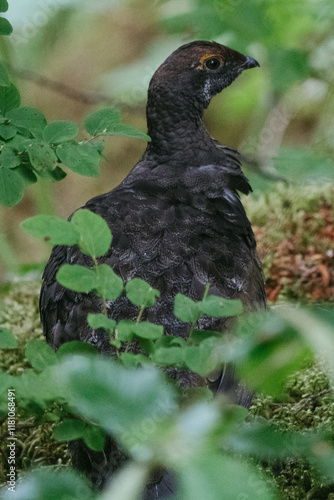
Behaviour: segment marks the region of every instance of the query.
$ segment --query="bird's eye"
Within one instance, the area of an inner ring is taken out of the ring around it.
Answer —
[[[219,59],[214,57],[208,59],[205,64],[207,68],[211,70],[215,70],[219,67],[221,63]]]

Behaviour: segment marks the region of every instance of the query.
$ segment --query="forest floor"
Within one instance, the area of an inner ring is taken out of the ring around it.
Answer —
[[[244,199],[247,213],[252,222],[266,278],[268,302],[273,304],[289,300],[301,303],[334,302],[334,186],[312,186],[296,187],[281,184],[255,199]],[[282,429],[305,430],[315,428],[329,428],[334,435],[334,403],[330,393],[328,380],[320,362],[307,362],[304,369],[291,376],[286,383],[284,400],[278,401],[263,395],[258,395],[254,398],[251,414],[264,417]],[[30,366],[24,355],[24,346],[29,339],[43,337],[38,312],[38,300],[40,280],[19,280],[19,281],[3,288],[1,310],[1,325],[12,330],[19,342],[19,349],[0,351],[0,369],[17,376]],[[318,500],[334,500],[334,485],[323,485],[320,477],[307,463],[300,460],[292,459],[284,462],[260,465],[267,471],[279,487],[282,499],[295,500],[309,499]],[[66,445],[51,440],[52,424],[34,425],[31,421],[20,420],[17,426],[17,451],[18,469],[26,469],[33,465],[59,464],[68,465],[70,461]],[[8,429],[4,420],[0,424],[0,456],[6,457],[5,435]],[[0,484],[6,481],[6,461],[0,459]]]

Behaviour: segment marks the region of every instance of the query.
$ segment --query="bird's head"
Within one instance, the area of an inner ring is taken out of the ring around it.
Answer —
[[[207,107],[212,97],[227,87],[241,74],[243,70],[259,66],[259,64],[255,59],[246,56],[234,50],[215,42],[199,41],[195,41],[180,47],[171,54],[157,70],[153,76],[150,85],[149,94],[159,89],[163,94],[168,93],[176,98],[180,96],[186,101],[195,99],[200,106],[204,108]]]

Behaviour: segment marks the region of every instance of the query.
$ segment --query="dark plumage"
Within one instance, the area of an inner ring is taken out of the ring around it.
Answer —
[[[247,309],[255,309],[265,306],[264,280],[252,230],[237,192],[248,194],[251,188],[240,167],[240,160],[237,152],[221,145],[210,136],[202,122],[203,113],[213,96],[229,85],[246,69],[260,65],[255,60],[217,43],[197,41],[182,46],[170,55],[153,76],[148,91],[147,117],[148,133],[152,139],[141,159],[120,185],[110,192],[88,201],[85,207],[102,216],[108,222],[113,234],[113,241],[109,252],[99,260],[108,264],[126,281],[134,277],[140,277],[159,290],[161,295],[155,306],[146,310],[142,319],[165,325],[165,333],[187,337],[189,328],[172,315],[175,294],[180,292],[196,300],[202,299],[206,284],[210,283],[210,293],[228,298],[240,298]],[[100,311],[100,302],[95,296],[75,293],[60,286],[55,277],[57,271],[64,262],[90,265],[89,259],[75,247],[55,246],[45,270],[40,302],[41,317],[47,342],[56,350],[64,341],[83,340],[94,345],[102,352],[111,351],[107,335],[99,330],[93,331],[86,322],[87,313]],[[108,304],[108,313],[113,319],[136,318],[139,311],[124,296]],[[101,459],[91,459],[81,443],[76,443],[73,461],[89,473],[93,462],[98,463]],[[226,330],[231,320],[206,318],[200,321],[200,328]],[[188,372],[175,371],[170,374],[182,385],[187,387],[198,383],[197,377]],[[108,453],[114,457],[102,469],[95,482],[100,485],[115,461],[116,451],[113,447]],[[146,498],[155,498],[168,482],[166,478],[159,487],[151,489]]]

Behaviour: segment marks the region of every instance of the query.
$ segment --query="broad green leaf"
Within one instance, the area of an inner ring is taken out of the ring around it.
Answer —
[[[5,35],[9,35],[12,33],[13,29],[12,25],[10,23],[6,18],[0,17],[0,36]]]
[[[78,439],[83,439],[88,446],[95,451],[103,451],[105,442],[105,438],[106,434],[103,430],[97,427],[77,419],[65,418],[60,424],[55,427],[52,434],[52,438],[58,441],[70,441]]]
[[[96,273],[94,269],[87,268],[83,266],[77,265],[64,264],[57,273],[56,278],[59,283],[63,286],[77,292],[82,293],[88,293],[98,288],[99,282]]]
[[[209,346],[205,344],[201,344],[198,346],[189,346],[185,348],[184,357],[184,361],[190,370],[204,377],[214,370],[217,365],[217,361],[215,357],[211,355],[211,350]]]
[[[44,116],[38,109],[30,107],[20,107],[12,110],[7,113],[6,118],[10,120],[11,124],[20,127],[24,127],[30,131],[35,129],[39,130],[43,130],[47,124],[46,118]]]
[[[192,455],[180,466],[178,477],[180,486],[179,497],[183,500],[218,500],[224,499],[229,500],[245,499],[270,500],[278,500],[279,497],[274,488],[265,476],[254,466],[238,459],[234,457],[215,452],[208,454],[205,449]]]
[[[80,473],[69,467],[63,467],[59,468],[51,467],[40,467],[24,476],[20,482],[16,484],[14,496],[16,500],[26,500],[30,499],[39,500],[67,500],[71,499],[94,500],[96,497],[92,491],[88,481]],[[13,492],[7,489],[3,493],[3,500],[13,500]]]
[[[46,344],[45,340],[39,340],[35,339],[28,342],[26,346],[25,355],[28,360],[32,366],[36,371],[42,371],[49,366],[56,363],[56,355],[50,346]]]
[[[166,383],[161,373],[153,369],[127,369],[111,360],[98,356],[92,357],[75,356],[65,360],[55,368],[55,376],[60,384],[66,386],[66,397],[69,404],[87,418],[92,419],[104,428],[108,429],[122,440],[122,431],[127,431],[135,425],[138,429],[147,418],[158,418],[169,413],[174,409],[175,399],[175,394],[171,387]]]
[[[20,159],[18,155],[16,155],[12,148],[5,144],[2,148],[0,154],[0,164],[6,168],[14,168],[20,165]]]
[[[79,132],[79,128],[76,123],[68,121],[58,120],[60,121],[54,121],[49,123],[45,128],[43,134],[44,140],[50,144],[61,142],[65,141],[70,140],[77,136]]]
[[[11,349],[16,348],[18,344],[16,339],[12,332],[8,329],[6,328],[0,327],[0,349]]]
[[[88,324],[94,329],[102,328],[108,332],[109,333],[113,333],[115,329],[116,325],[116,321],[107,317],[105,314],[99,313],[95,314],[89,313],[87,317]]]
[[[58,182],[62,180],[66,177],[67,174],[58,166],[56,168],[51,171],[40,171],[38,172],[38,176],[41,178],[45,178],[53,180]]]
[[[128,137],[135,138],[143,140],[150,142],[151,140],[150,136],[138,129],[129,125],[128,125],[121,123],[122,124],[117,124],[115,128],[112,132],[109,132],[110,135],[116,135]]]
[[[57,157],[53,149],[49,147],[47,143],[42,142],[34,138],[27,147],[27,150],[31,164],[36,171],[51,171],[55,169],[57,165],[58,161]]]
[[[240,300],[226,299],[217,296],[209,295],[207,298],[198,303],[199,310],[203,313],[213,317],[225,317],[238,315],[242,313],[243,309],[242,304]]]
[[[179,293],[175,296],[174,307],[174,313],[177,318],[184,322],[188,322],[193,323],[197,321],[200,317],[200,313],[196,302],[189,298]]]
[[[84,126],[86,130],[90,135],[95,136],[101,134],[108,134],[114,130],[117,124],[121,123],[121,110],[114,108],[109,108],[93,112],[87,116],[84,122]]]
[[[156,302],[156,297],[160,297],[160,292],[152,287],[145,281],[139,278],[135,278],[129,281],[128,281],[125,287],[127,297],[133,304],[142,307],[148,307],[153,306]]]
[[[68,221],[53,215],[37,215],[23,221],[20,225],[25,231],[35,237],[48,242],[54,245],[74,245],[78,243],[79,239],[79,234],[74,226]]]
[[[138,337],[146,339],[151,339],[153,340],[159,338],[163,336],[164,330],[162,325],[158,325],[148,322],[144,321],[134,325],[134,328],[133,333]]]
[[[82,341],[70,341],[61,345],[57,351],[57,358],[68,356],[84,354],[88,354],[92,355],[97,354],[96,348],[90,344]]]
[[[25,186],[25,182],[20,174],[14,170],[0,167],[0,204],[7,206],[12,206],[18,203],[22,199]]]
[[[1,89],[0,96],[0,113],[5,115],[12,109],[16,108],[20,106],[20,95],[16,87],[11,83],[9,87],[5,87]],[[1,33],[1,21],[0,23],[0,35]]]
[[[116,334],[118,339],[122,341],[128,341],[132,340],[133,336],[133,332],[136,324],[135,322],[131,320],[123,319],[118,322],[116,328]]]
[[[98,176],[100,171],[100,160],[101,158],[98,152],[87,144],[81,143],[77,143],[73,141],[69,141],[62,144],[56,151],[59,159],[62,163],[75,172],[85,176],[94,177]]]
[[[79,244],[80,250],[84,253],[93,257],[99,257],[104,255],[110,248],[112,240],[111,232],[107,223],[102,217],[86,209],[82,209],[77,211],[76,211],[71,219],[71,223],[80,236]]]
[[[8,8],[8,1],[6,0],[0,0],[0,12],[7,12]]]
[[[102,264],[96,267],[97,282],[96,293],[104,299],[107,300],[115,300],[120,296],[123,291],[123,281],[115,272],[111,267],[106,264]]]
[[[185,349],[178,347],[170,347],[166,348],[162,347],[156,350],[151,357],[154,362],[158,365],[165,366],[169,366],[173,365],[178,366],[182,365],[184,362]]]
[[[17,129],[9,124],[8,123],[6,124],[0,124],[0,137],[4,140],[6,141],[12,138],[16,135],[17,131]]]
[[[8,73],[6,69],[2,63],[0,63],[0,87],[4,86],[7,87],[10,85],[10,81]]]

